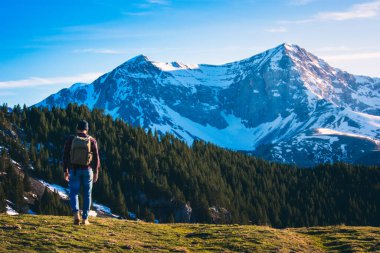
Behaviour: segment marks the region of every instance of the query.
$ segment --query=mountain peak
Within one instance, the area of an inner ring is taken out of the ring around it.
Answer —
[[[299,47],[299,46],[295,44],[291,44],[286,42],[280,45],[283,47],[289,49],[297,47]]]
[[[139,54],[141,55],[138,55],[133,58],[132,58],[126,62],[135,63],[145,62],[149,61],[148,57],[143,54]]]
[[[150,61],[146,55],[140,54],[128,60],[122,64],[117,67],[116,69],[123,68],[128,68],[133,65],[138,65],[150,62]]]
[[[309,52],[303,48],[295,44],[284,43],[271,50],[273,51],[271,52],[281,52],[288,57],[297,65],[303,65],[308,64],[315,65],[320,68],[320,67],[325,68],[331,69],[331,68],[326,62]]]
[[[303,49],[299,46],[295,44],[286,43],[286,42],[281,44],[274,49],[277,49],[283,50],[287,53],[290,52],[296,52],[300,50],[301,50]]]

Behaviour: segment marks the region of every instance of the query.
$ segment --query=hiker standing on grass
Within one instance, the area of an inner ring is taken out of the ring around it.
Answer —
[[[80,224],[79,201],[78,197],[81,184],[82,184],[84,193],[82,219],[82,225],[89,225],[88,217],[91,203],[92,184],[98,180],[98,176],[100,164],[98,149],[96,140],[92,137],[88,135],[89,126],[87,121],[82,120],[77,123],[77,134],[69,137],[65,143],[63,158],[64,176],[65,180],[69,182],[70,198],[70,203],[72,208],[75,226]]]

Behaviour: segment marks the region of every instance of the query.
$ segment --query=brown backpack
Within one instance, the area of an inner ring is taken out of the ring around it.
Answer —
[[[93,155],[91,151],[91,136],[83,137],[77,136],[73,139],[70,152],[70,160],[71,164],[86,166],[90,165]]]

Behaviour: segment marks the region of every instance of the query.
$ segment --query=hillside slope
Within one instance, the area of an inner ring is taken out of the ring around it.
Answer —
[[[288,227],[319,226],[342,224],[364,226],[380,226],[380,186],[380,167],[354,166],[345,164],[321,165],[311,170],[307,170],[269,162],[237,152],[228,151],[196,140],[191,147],[170,135],[159,136],[105,116],[98,110],[89,111],[86,107],[71,105],[63,110],[56,108],[51,110],[34,108],[15,108],[11,114],[0,110],[0,122],[12,128],[0,129],[0,146],[15,147],[8,142],[15,138],[14,142],[21,145],[19,149],[9,149],[10,157],[20,163],[32,165],[33,169],[27,169],[30,175],[54,185],[58,185],[60,189],[67,187],[67,182],[63,181],[61,159],[64,140],[74,129],[78,120],[84,118],[91,122],[90,132],[98,141],[102,165],[99,180],[94,186],[93,196],[95,201],[111,208],[111,212],[126,217],[131,211],[141,219],[149,221],[156,219],[161,223],[173,222],[229,223],[268,225],[279,228]],[[24,161],[12,155],[18,150],[28,151],[24,156]],[[13,131],[19,136],[2,139],[3,134]],[[54,212],[41,212],[45,214],[63,215],[57,207]],[[0,179],[0,183],[4,189],[9,189],[8,185]],[[23,143],[29,146],[22,149]],[[15,202],[10,195],[8,199]],[[29,153],[30,160],[26,159]]]
[[[50,216],[35,216],[25,215],[17,217],[0,215],[0,251],[33,252],[42,251],[53,252],[76,252],[91,251],[124,252],[128,251],[139,252],[233,252],[368,252],[380,252],[380,228],[370,227],[353,227],[343,226],[281,229],[259,226],[184,224],[157,224],[101,218],[92,219],[92,226],[72,226],[70,217]]]

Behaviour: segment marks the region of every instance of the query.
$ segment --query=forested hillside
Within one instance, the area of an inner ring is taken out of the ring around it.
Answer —
[[[5,109],[0,112],[0,212],[5,212],[7,207],[13,208],[22,213],[38,213],[62,215],[71,213],[70,208],[65,201],[61,200],[58,194],[48,190],[41,184],[37,187],[34,179],[30,178],[29,173],[34,174],[30,162],[28,150],[15,131],[12,130],[13,126],[5,117],[6,113],[5,107],[1,109]],[[22,135],[22,130],[17,132]],[[38,191],[38,195],[34,194]],[[17,126],[15,129],[19,129]],[[32,183],[34,181],[34,187]]]
[[[120,120],[115,120],[98,110],[89,111],[85,106],[70,105],[65,109],[54,108],[48,109],[15,107],[10,113],[5,105],[0,111],[0,136],[6,136],[7,126],[14,131],[14,136],[1,139],[0,146],[11,146],[8,151],[13,159],[27,166],[32,165],[35,170],[26,170],[33,176],[65,186],[62,167],[60,163],[64,141],[70,134],[75,133],[76,124],[79,119],[86,119],[90,124],[90,134],[97,139],[102,163],[99,180],[94,186],[94,199],[111,207],[112,211],[127,217],[127,211],[132,211],[139,217],[150,221],[157,218],[160,222],[209,222],[218,223],[265,224],[277,227],[289,227],[325,225],[335,224],[380,226],[380,167],[369,167],[343,164],[321,165],[312,169],[305,169],[269,162],[196,140],[191,147],[171,135],[159,135],[127,124]],[[14,141],[17,145],[8,143],[12,137]],[[2,180],[3,189],[5,184]]]

